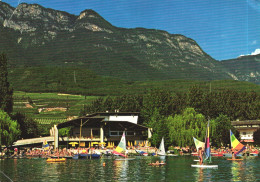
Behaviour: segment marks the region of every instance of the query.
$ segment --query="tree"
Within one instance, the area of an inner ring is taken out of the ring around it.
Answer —
[[[212,122],[211,120],[212,132],[211,136],[212,135],[211,139],[212,145],[218,146],[219,147],[225,145],[223,146],[227,146],[229,143],[230,145],[230,130],[232,130],[235,134],[236,132],[231,124],[230,118],[228,116],[221,114],[214,120]]]
[[[11,145],[17,138],[20,134],[20,132],[19,125],[17,121],[12,120],[8,114],[2,110],[0,110],[0,147],[2,144],[7,145]]]
[[[188,92],[188,98],[187,96],[188,102],[188,106],[194,108],[198,111],[200,111],[201,110],[204,103],[203,104],[204,98],[204,93],[200,87],[196,85],[195,85],[191,87]]]
[[[10,87],[8,80],[7,62],[7,58],[5,54],[1,53],[3,54],[0,54],[0,109],[4,110],[5,112],[10,113],[12,112],[13,105],[13,101],[12,94],[13,96],[13,91]]]
[[[151,142],[153,146],[159,146],[161,140],[163,136],[165,141],[165,145],[166,149],[170,144],[170,141],[168,135],[169,137],[169,131],[165,121],[164,117],[160,115],[157,109],[155,109],[152,114],[150,118],[149,122],[146,122],[145,125],[150,128],[152,128],[153,133],[152,134]]]
[[[253,137],[255,144],[260,145],[260,129],[258,129],[258,130],[254,132]]]
[[[205,117],[201,114],[197,113],[194,108],[186,108],[182,114],[177,115],[173,116],[175,117],[169,116],[166,121],[169,131],[169,133],[170,141],[174,143],[174,145],[181,146],[189,146],[194,145],[193,138],[194,137],[200,140],[204,140],[206,129],[207,121]]]
[[[27,116],[21,113],[16,113],[13,117],[12,115],[12,119],[17,120],[17,121],[20,126],[21,133],[20,136],[22,138],[33,138],[39,136],[40,132],[39,133],[39,128],[36,121],[35,121],[31,118],[25,117]]]
[[[151,90],[148,94],[144,96],[143,101],[143,106],[141,110],[141,114],[145,121],[149,121],[155,110],[157,110],[160,114],[162,116],[167,116],[171,114],[171,108],[173,108],[173,97],[169,91],[157,89],[153,89],[155,90]]]

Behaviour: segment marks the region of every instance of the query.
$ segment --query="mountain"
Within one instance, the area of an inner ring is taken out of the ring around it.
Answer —
[[[260,54],[256,55],[241,56],[235,59],[225,60],[221,61],[221,64],[228,69],[229,72],[232,73],[234,79],[236,80],[254,82],[252,83],[260,84]]]
[[[10,65],[13,70],[17,65],[30,67],[49,66],[76,67],[84,68],[99,75],[114,77],[127,80],[152,80],[185,79],[213,80],[241,78],[237,73],[231,70],[222,62],[215,60],[202,50],[198,44],[193,40],[182,35],[176,34],[171,34],[165,31],[152,29],[138,28],[129,29],[116,27],[112,25],[96,12],[88,9],[81,12],[78,16],[70,14],[66,12],[45,8],[37,4],[31,4],[21,3],[16,9],[3,2],[0,2],[0,52],[6,52],[8,56]],[[17,79],[22,78],[18,76]]]

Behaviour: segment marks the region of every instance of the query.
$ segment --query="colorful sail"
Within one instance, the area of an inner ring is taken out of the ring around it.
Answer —
[[[241,152],[246,149],[246,147],[238,141],[234,134],[233,134],[231,130],[230,131],[230,136],[231,146],[233,149],[237,151],[236,153],[235,151],[235,156],[239,154]]]
[[[208,121],[206,133],[205,142],[205,150],[204,155],[205,153],[205,157],[204,161],[206,161],[206,160],[210,162],[211,162],[211,152],[210,145],[209,130],[209,121]]]
[[[164,138],[162,138],[162,140],[160,144],[159,149],[158,155],[164,156],[165,155],[166,155],[164,143]]]
[[[205,146],[205,143],[199,140],[194,137],[193,138],[197,151],[199,151],[200,146],[202,148],[206,147]]]
[[[122,156],[125,157],[126,157],[124,154],[124,153],[126,150],[126,144],[125,133],[124,131],[119,144],[113,152],[113,154],[117,154]]]

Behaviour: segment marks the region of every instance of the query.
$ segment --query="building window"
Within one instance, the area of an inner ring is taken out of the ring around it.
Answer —
[[[129,136],[134,136],[136,134],[132,131],[127,131],[126,135]]]
[[[118,136],[118,132],[116,131],[110,131],[110,136]]]
[[[123,135],[123,131],[110,131],[110,136],[122,136]],[[126,131],[125,135],[128,136],[134,136],[135,134],[135,132],[133,131]]]

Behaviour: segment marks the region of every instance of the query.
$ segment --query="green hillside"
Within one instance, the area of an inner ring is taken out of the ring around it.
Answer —
[[[249,91],[253,90],[259,93],[260,89],[260,86],[247,82],[243,82],[231,80],[212,81],[184,80],[175,80],[153,81],[129,81],[117,79],[118,78],[100,76],[84,68],[74,67],[22,67],[18,68],[9,68],[9,80],[15,91],[38,92],[50,92],[75,94],[86,95],[88,96],[93,95],[97,96],[114,95],[116,96],[126,94],[144,94],[148,89],[157,88],[166,89],[175,92],[183,92],[188,90],[192,85],[197,84],[202,86],[200,87],[209,90],[211,86],[211,90],[219,91],[224,89],[228,89],[238,91]]]

